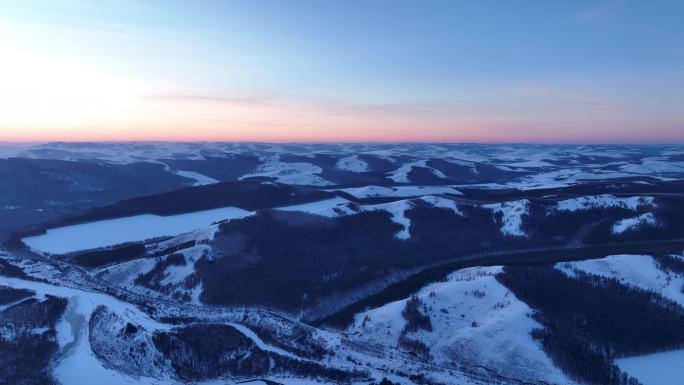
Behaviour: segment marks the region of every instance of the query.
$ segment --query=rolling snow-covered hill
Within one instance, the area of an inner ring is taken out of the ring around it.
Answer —
[[[253,383],[278,384],[659,384],[682,376],[677,365],[661,366],[680,357],[684,344],[684,185],[684,149],[676,146],[566,146],[403,144],[117,143],[47,143],[12,149],[0,167],[0,382],[78,384],[96,378],[111,384]]]

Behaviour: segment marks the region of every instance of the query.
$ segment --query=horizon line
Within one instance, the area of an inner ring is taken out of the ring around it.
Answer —
[[[604,142],[600,141],[588,142],[564,142],[530,141],[456,141],[446,140],[442,141],[436,140],[399,140],[395,141],[375,140],[361,140],[357,141],[349,140],[303,140],[299,141],[259,140],[211,140],[199,139],[195,140],[149,139],[138,140],[132,139],[108,140],[5,140],[0,140],[1,145],[36,145],[57,143],[76,144],[94,143],[105,144],[130,143],[169,144],[179,143],[198,144],[232,144],[276,144],[280,145],[297,144],[376,144],[381,145],[424,144],[469,145],[537,145],[560,146],[671,146],[684,146],[684,141],[666,142]]]

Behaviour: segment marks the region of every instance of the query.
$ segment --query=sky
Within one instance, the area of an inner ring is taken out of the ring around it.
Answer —
[[[549,0],[295,0],[93,1],[89,0],[0,1],[0,141],[50,141],[137,140],[314,142],[333,141],[521,142],[544,143],[684,143],[684,0],[553,1]]]

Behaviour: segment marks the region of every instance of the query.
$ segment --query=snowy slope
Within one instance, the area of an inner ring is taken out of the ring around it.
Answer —
[[[259,176],[270,177],[275,178],[278,182],[286,184],[297,185],[324,186],[333,184],[331,182],[324,179],[319,175],[322,171],[321,167],[308,163],[300,162],[290,163],[282,162],[279,155],[261,157],[262,163],[252,172],[241,177],[240,179]]]
[[[620,208],[635,211],[641,207],[654,207],[655,205],[653,197],[640,197],[636,196],[632,197],[618,197],[608,194],[592,196],[587,196],[565,200],[557,202],[556,210],[561,211],[568,211],[572,212],[582,210],[602,208]]]
[[[501,215],[501,225],[500,230],[502,234],[506,236],[521,237],[528,236],[522,228],[524,216],[529,215],[529,210],[530,202],[526,199],[521,200],[511,201],[493,204],[482,205],[484,208],[492,210],[493,215]]]
[[[572,383],[557,369],[530,335],[530,331],[541,326],[528,315],[533,311],[496,280],[495,275],[501,271],[501,267],[477,267],[460,270],[450,275],[447,281],[429,285],[420,290],[417,294],[424,304],[432,325],[432,331],[421,330],[410,333],[410,337],[424,342],[430,349],[430,353],[437,364],[446,366],[456,364],[471,366],[482,365],[506,376],[532,381],[542,380],[558,384],[568,384]],[[401,313],[406,305],[407,298],[358,314],[347,332],[389,346],[396,346],[400,334],[406,323]]]
[[[190,179],[194,180],[193,186],[198,186],[216,183],[220,182],[219,181],[197,172],[191,171],[176,170],[174,173],[177,175]]]
[[[276,208],[276,210],[305,212],[307,213],[329,217],[334,217],[342,215],[347,215],[355,213],[355,211],[351,210],[348,205],[351,202],[341,197],[336,197],[330,199],[314,202],[303,204],[282,207]]]
[[[646,227],[653,227],[657,225],[657,221],[655,216],[649,212],[640,215],[636,217],[618,220],[612,227],[611,231],[615,234],[620,234],[629,231],[634,231]]]
[[[462,193],[453,187],[445,186],[401,186],[387,187],[370,185],[363,187],[339,189],[339,190],[350,194],[357,198],[380,197],[409,197],[433,194],[449,194],[462,195]]]
[[[413,170],[414,167],[421,167],[429,169],[434,175],[438,177],[443,179],[447,179],[447,176],[440,171],[431,167],[427,166],[427,160],[422,160],[414,162],[408,163],[401,166],[397,169],[389,173],[388,178],[397,183],[410,183],[409,173]]]
[[[556,268],[573,277],[576,270],[599,276],[618,279],[621,283],[657,293],[684,306],[684,294],[681,289],[684,285],[684,275],[661,270],[652,257],[647,255],[616,255],[598,259],[556,264]]]
[[[364,172],[368,171],[368,163],[364,161],[357,156],[353,155],[339,159],[336,163],[336,168],[347,171],[354,172]]]

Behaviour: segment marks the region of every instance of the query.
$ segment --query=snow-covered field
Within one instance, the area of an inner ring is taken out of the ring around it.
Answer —
[[[644,385],[659,385],[680,384],[684,376],[684,350],[671,351],[642,356],[619,359],[614,361],[621,370],[638,379]]]
[[[46,234],[29,237],[22,240],[32,249],[53,254],[60,254],[115,245],[166,236],[174,236],[207,226],[217,221],[235,219],[251,215],[252,212],[233,207],[222,208],[169,216],[161,216],[149,214],[87,223],[52,229],[48,230]]]

